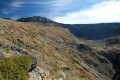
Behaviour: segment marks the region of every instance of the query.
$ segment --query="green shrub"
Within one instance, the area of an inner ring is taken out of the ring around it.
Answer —
[[[0,75],[1,79],[0,80],[28,80],[28,76],[27,72],[30,67],[30,66],[32,62],[31,56],[27,56],[29,55],[25,56],[21,56],[13,57],[6,58],[2,60],[0,60]]]
[[[11,52],[8,50],[3,50],[3,52],[7,53]]]

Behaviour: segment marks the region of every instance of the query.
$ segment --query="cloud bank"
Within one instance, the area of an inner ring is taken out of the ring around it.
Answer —
[[[118,0],[113,0],[109,1],[106,1],[99,3],[93,5],[89,8],[75,12],[70,12],[64,15],[65,16],[55,17],[54,20],[61,23],[70,24],[78,24],[83,23],[81,24],[94,23],[101,23],[105,22],[103,23],[112,22],[120,22],[120,1]]]

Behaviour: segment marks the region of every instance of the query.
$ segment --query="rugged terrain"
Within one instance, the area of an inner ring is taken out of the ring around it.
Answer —
[[[58,23],[45,18],[39,17],[35,16],[37,17],[23,18],[16,21],[8,20],[4,19],[0,19],[0,40],[1,44],[5,44],[5,46],[2,46],[0,50],[2,51],[0,58],[4,60],[4,57],[13,57],[17,54],[24,53],[31,55],[35,55],[37,59],[37,64],[35,58],[31,60],[36,63],[35,65],[30,64],[34,67],[29,70],[28,71],[29,76],[29,80],[40,80],[44,79],[51,80],[51,79],[56,80],[111,80],[116,73],[120,71],[120,58],[119,60],[120,54],[120,37],[116,35],[119,35],[119,31],[115,34],[112,33],[108,35],[107,34],[107,33],[102,32],[107,35],[103,37],[106,38],[101,40],[99,36],[98,34],[99,40],[94,39],[92,40],[85,40],[80,38],[84,37],[85,38],[81,33],[82,37],[77,38],[76,39],[76,34],[73,33],[71,29],[70,29],[72,25],[68,28],[68,27],[63,26],[63,24]],[[9,47],[6,52],[6,46],[10,45],[8,46],[10,46],[10,50]],[[11,48],[12,47],[17,48],[16,50],[12,49]],[[114,30],[119,30],[115,28],[113,26]],[[79,32],[83,30],[79,29],[78,28]],[[83,33],[88,34],[86,31]],[[111,31],[111,27],[108,29]],[[111,37],[111,36],[115,36],[116,37]],[[116,27],[119,28],[119,26]],[[101,36],[103,36],[102,33]],[[90,35],[93,33],[89,34]],[[91,39],[94,37],[90,38]]]

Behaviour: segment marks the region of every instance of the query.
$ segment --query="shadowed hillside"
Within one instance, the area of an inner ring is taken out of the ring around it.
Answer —
[[[68,25],[70,24],[66,25],[68,24],[63,24],[64,27],[69,29],[71,33],[73,33],[76,37],[86,39],[93,40],[97,40],[111,37],[115,36],[120,35],[120,23],[102,23],[100,24],[82,24]]]

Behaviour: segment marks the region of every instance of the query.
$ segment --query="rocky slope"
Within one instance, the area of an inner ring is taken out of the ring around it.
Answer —
[[[11,46],[15,46],[22,49],[22,50],[26,51],[31,54],[35,54],[37,58],[37,66],[35,67],[42,69],[43,72],[41,73],[39,74],[41,78],[45,79],[45,78],[49,79],[53,78],[54,79],[72,79],[76,80],[81,78],[86,79],[94,79],[93,77],[95,77],[93,72],[89,70],[89,67],[81,62],[82,67],[78,63],[80,62],[79,58],[80,59],[78,55],[75,54],[80,54],[80,52],[73,49],[74,46],[71,45],[75,44],[75,45],[80,43],[79,39],[75,38],[67,29],[59,28],[60,27],[55,28],[45,27],[39,27],[28,24],[17,22],[11,20],[7,20],[1,19],[0,22],[0,41],[8,43]],[[32,75],[39,75],[35,73],[34,72],[34,71],[30,73],[31,75],[32,78],[34,76]],[[48,76],[46,73],[46,71],[50,73]],[[91,74],[88,74],[88,70],[89,72]],[[81,72],[81,73],[79,72],[80,70]],[[31,79],[35,80],[34,79],[34,78]],[[73,62],[76,61],[78,62]],[[41,72],[41,70],[39,71]],[[90,76],[92,77],[89,77]]]
[[[54,80],[111,80],[114,75],[119,71],[119,56],[120,56],[118,51],[120,50],[118,46],[114,47],[115,48],[116,49],[110,49],[114,46],[110,46],[106,45],[107,46],[106,48],[102,47],[92,47],[89,45],[83,40],[76,38],[68,29],[56,26],[56,25],[49,27],[50,26],[43,23],[44,24],[36,24],[38,25],[28,22],[29,23],[18,22],[10,20],[0,19],[0,42],[2,43],[6,43],[10,46],[14,46],[19,50],[15,52],[16,54],[20,52],[22,53],[26,52],[32,55],[33,54],[36,56],[37,60],[36,68],[34,69],[32,68],[29,72],[29,80],[45,80],[45,79],[49,80],[53,79]],[[6,55],[12,55],[12,53],[7,52],[9,53],[4,52],[4,53],[0,55],[2,59],[3,54]],[[108,44],[103,41],[103,44]],[[118,61],[116,64],[114,61]],[[89,43],[90,42],[86,40],[86,42],[88,42]],[[34,60],[32,61],[36,63]],[[116,44],[119,45],[119,43]]]

